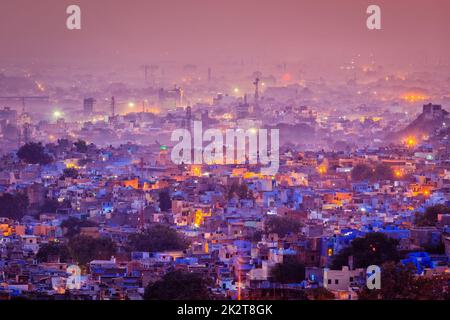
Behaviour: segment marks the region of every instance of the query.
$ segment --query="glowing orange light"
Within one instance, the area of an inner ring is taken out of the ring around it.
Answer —
[[[325,174],[327,171],[327,167],[323,165],[319,166],[317,169],[318,173],[323,174]]]
[[[288,73],[284,73],[286,74],[283,74],[282,79],[283,81],[288,82],[292,80],[292,75]]]
[[[202,175],[202,171],[201,166],[194,165],[192,166],[191,167],[191,174],[192,176],[196,176],[198,177]]]
[[[66,162],[66,168],[71,169],[69,168],[79,169],[79,167],[76,163],[72,162],[68,162],[67,164]]]
[[[406,145],[410,148],[414,147],[415,145],[416,147],[417,142],[416,138],[412,136],[408,137],[407,137],[405,141]]]
[[[208,214],[208,212],[204,213],[201,209],[199,209],[195,212],[194,225],[194,226],[198,228],[199,227],[203,224],[205,217],[210,217],[211,215],[211,210]]]
[[[238,295],[237,300],[240,301],[241,299],[241,277],[239,273],[238,280]]]
[[[412,103],[426,100],[429,97],[424,94],[418,93],[405,93],[401,98],[406,101],[410,103]]]
[[[223,114],[222,118],[226,120],[229,120],[233,118],[232,114],[228,113],[224,113],[226,114]]]
[[[154,106],[156,107],[152,107],[148,108],[148,112],[155,114],[160,114],[161,112],[161,111],[158,107]]]
[[[329,248],[327,251],[328,256],[332,256],[333,254],[333,249]]]

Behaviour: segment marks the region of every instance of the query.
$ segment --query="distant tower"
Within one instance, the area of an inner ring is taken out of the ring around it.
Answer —
[[[85,98],[83,102],[83,111],[85,116],[89,116],[93,114],[94,110],[95,99],[91,98]]]
[[[187,130],[190,130],[191,126],[192,116],[192,110],[190,106],[189,105],[186,109],[186,114],[185,125]]]
[[[204,125],[208,125],[209,123],[210,117],[209,119],[209,114],[208,110],[204,110],[203,112],[202,110],[201,116],[201,120],[203,124]]]
[[[255,85],[255,93],[254,98],[255,102],[255,106],[258,106],[259,100],[259,85],[260,79],[257,77],[254,82],[253,84]]]
[[[145,84],[149,83],[148,82],[148,71],[150,70],[150,66],[146,64],[147,65],[142,66],[142,67],[144,70],[144,76]]]
[[[18,142],[19,148],[23,143],[27,144],[26,143],[30,142],[31,132],[31,125],[32,121],[31,116],[27,113],[25,112],[20,114],[17,124],[18,134]]]
[[[24,141],[22,141],[26,144],[30,142],[30,132],[31,130],[30,125],[29,123],[25,123],[23,126],[23,137]]]
[[[210,67],[208,69],[208,82],[211,82],[212,76],[212,71]]]
[[[115,99],[114,95],[111,99],[111,113],[112,117],[115,117]]]

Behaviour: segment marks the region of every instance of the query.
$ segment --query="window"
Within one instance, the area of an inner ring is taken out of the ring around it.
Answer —
[[[338,283],[339,285],[339,280],[337,278],[335,281],[336,286]]]
[[[332,280],[330,279],[328,279],[328,284],[331,284],[332,282]]]
[[[352,278],[351,276],[349,279],[350,282],[353,282],[354,280],[353,276]]]

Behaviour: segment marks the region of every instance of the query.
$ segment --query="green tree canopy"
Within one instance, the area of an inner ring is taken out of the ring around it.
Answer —
[[[297,261],[293,258],[285,257],[283,263],[275,265],[271,272],[271,276],[274,282],[279,283],[287,284],[288,283],[297,283],[302,282],[305,278],[305,266],[301,263]]]
[[[150,284],[146,287],[144,295],[144,300],[207,300],[211,299],[211,296],[207,286],[207,281],[199,274],[178,271],[168,273],[160,280]]]
[[[302,225],[301,223],[289,217],[272,216],[267,219],[266,224],[266,233],[277,233],[279,237],[284,237],[286,234],[291,233],[297,233]]]
[[[79,141],[74,142],[74,146],[76,147],[77,152],[82,153],[87,153],[88,149],[88,145],[87,145],[86,141],[79,139],[81,140],[77,140]]]
[[[446,300],[450,299],[450,293],[444,289],[448,286],[448,279],[445,275],[427,278],[423,277],[418,277],[415,275],[416,269],[411,265],[406,266],[392,262],[386,262],[381,267],[381,285],[380,289],[370,290],[365,287],[359,295],[359,299],[364,300],[372,300],[376,299],[391,300]]]
[[[438,204],[438,205],[431,206],[427,208],[424,214],[418,213],[416,213],[415,218],[415,224],[418,226],[435,226],[438,220],[438,214],[450,214],[450,207],[442,204]]]
[[[147,229],[143,232],[137,233],[130,235],[128,242],[128,248],[132,251],[157,252],[171,250],[184,250],[188,247],[188,243],[186,239],[180,234],[175,230],[165,225],[159,224],[153,224]]]
[[[392,169],[390,166],[383,164],[378,164],[374,167],[364,164],[357,164],[353,169],[351,174],[352,180],[356,181],[369,180],[373,181],[384,180],[394,180],[394,174]]]
[[[357,181],[368,180],[373,174],[373,172],[370,166],[363,164],[357,164],[353,169],[351,173],[352,179],[353,180]]]
[[[374,171],[373,178],[377,180],[394,180],[394,174],[392,169],[390,166],[383,164],[377,164],[379,165],[375,166]]]
[[[0,196],[0,217],[5,217],[10,218],[16,220],[20,220],[26,213],[29,204],[28,195],[20,193],[9,194],[11,193],[6,193]]]
[[[57,146],[62,149],[66,150],[70,148],[71,147],[71,143],[68,139],[62,138],[64,139],[58,139],[57,142]]]
[[[40,208],[40,212],[43,213],[56,213],[56,212],[59,207],[59,203],[56,199],[52,199],[46,198],[43,205]]]
[[[254,197],[252,192],[245,183],[239,184],[235,182],[229,187],[228,194],[228,200],[232,199],[232,198],[236,197],[239,199],[253,199]]]
[[[56,213],[58,209],[67,208],[71,207],[70,206],[70,202],[67,200],[62,201],[64,202],[59,202],[58,200],[50,198],[46,198],[43,205],[39,208],[39,212],[42,213]]]
[[[77,218],[73,217],[70,217],[62,222],[61,225],[64,231],[64,235],[69,238],[73,237],[79,234],[81,230],[81,228],[86,227],[94,227],[99,226],[95,222],[87,220],[81,220]]]
[[[368,233],[363,237],[357,238],[352,241],[350,246],[341,250],[333,259],[331,269],[340,269],[344,266],[348,266],[348,257],[353,256],[354,267],[359,268],[366,268],[370,265],[380,265],[385,262],[391,261],[398,262],[400,257],[397,248],[398,240],[392,239],[381,233]]]
[[[41,164],[43,165],[51,163],[53,159],[45,152],[45,148],[43,147],[42,143],[37,143],[31,142],[24,145],[18,150],[17,155],[20,159],[26,163],[31,164]]]
[[[86,236],[82,236],[78,235],[70,239],[68,245],[69,250],[70,254],[76,262],[77,261],[80,265],[85,265],[91,261],[97,259],[103,260],[107,260],[111,258],[116,252],[116,246],[114,242],[109,238],[95,238]]]
[[[63,171],[62,178],[71,178],[76,179],[78,177],[79,173],[77,169],[73,168],[65,168]]]
[[[41,262],[51,262],[53,258],[58,258],[62,262],[68,262],[70,259],[70,255],[69,248],[64,244],[62,243],[52,242],[47,243],[49,244],[45,244],[40,247],[38,252],[36,256],[37,260]]]
[[[159,205],[160,209],[162,212],[166,212],[170,210],[172,207],[171,199],[170,195],[169,190],[165,189],[159,192]]]

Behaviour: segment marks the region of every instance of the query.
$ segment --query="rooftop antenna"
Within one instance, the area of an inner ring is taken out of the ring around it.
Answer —
[[[111,99],[111,111],[112,117],[115,117],[115,99],[114,95]]]
[[[255,96],[254,94],[255,105],[258,105],[259,97],[259,84],[260,80],[258,76],[253,83],[255,86]]]
[[[150,66],[146,64],[146,66],[145,64],[142,68],[144,69],[144,75],[145,83],[148,83],[148,72],[150,68]]]

